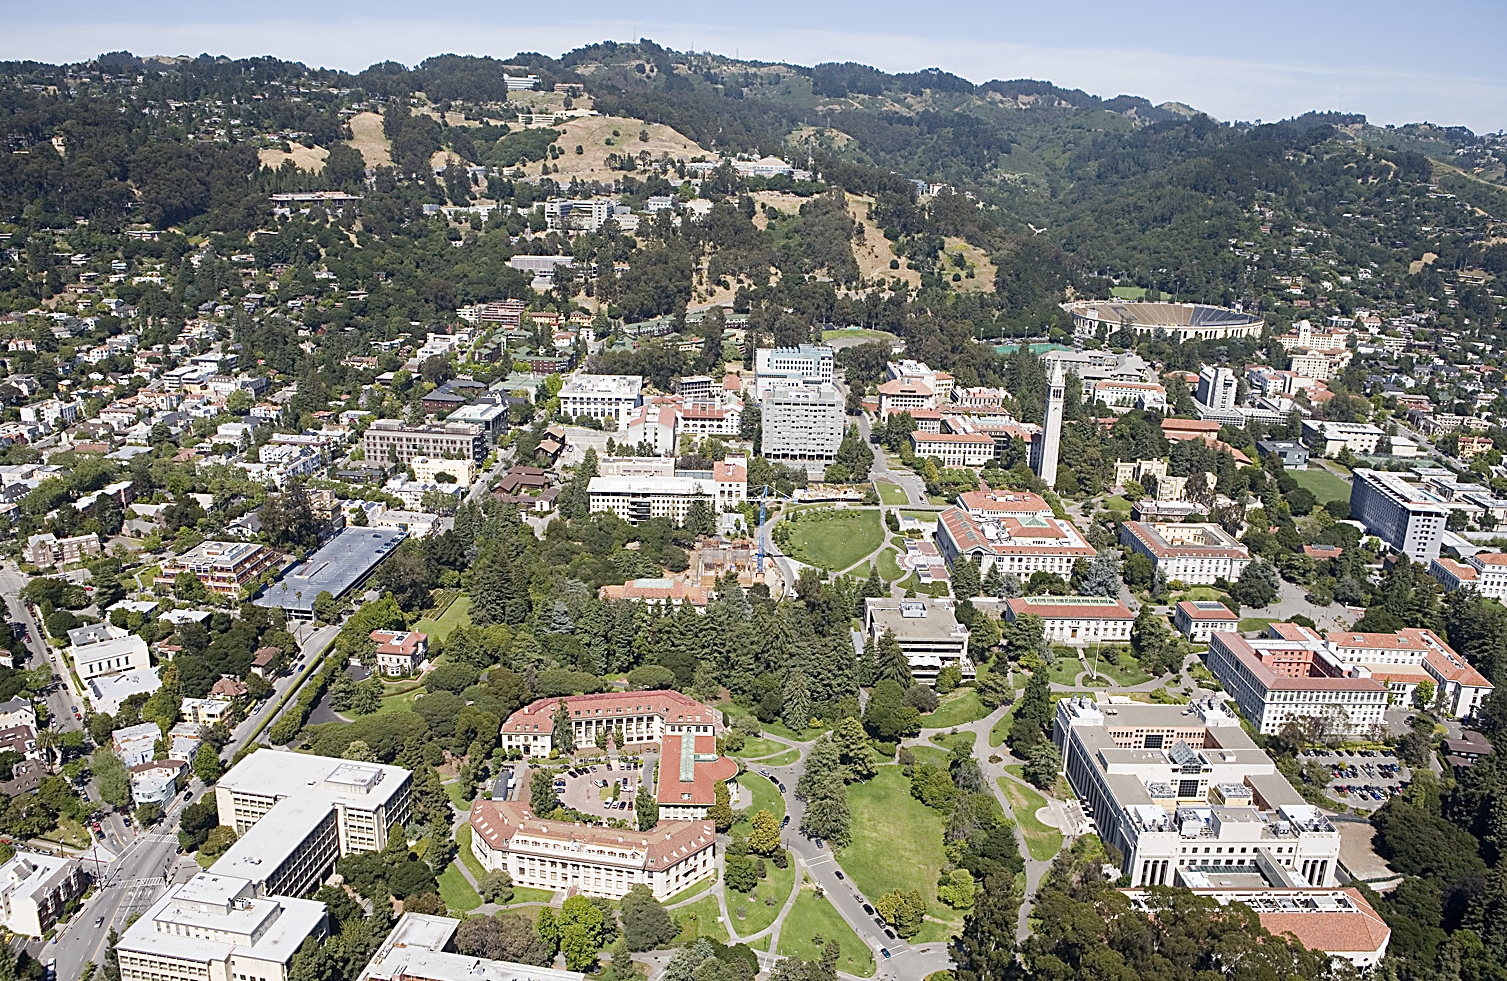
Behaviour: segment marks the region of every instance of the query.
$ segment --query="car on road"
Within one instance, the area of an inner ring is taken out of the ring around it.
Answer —
[[[885,926],[885,921],[880,916],[875,916],[874,921],[879,928],[883,929]]]
[[[781,782],[777,781],[776,785],[780,793],[784,794],[786,791],[785,785]]]
[[[765,777],[770,777],[770,773],[769,770],[760,768],[757,772],[761,775]]]
[[[105,917],[102,915],[97,917],[94,925],[97,929],[98,928],[102,927]]]
[[[881,948],[880,953],[883,958],[888,959],[892,957],[890,950],[887,948]]]
[[[780,826],[782,829],[788,826],[790,822],[790,817],[787,813],[782,819]]]
[[[837,880],[845,880],[845,876],[843,872],[839,870],[836,870],[835,873]]]
[[[818,849],[824,849],[825,847],[824,839],[819,837],[814,839],[815,844]]]
[[[192,797],[192,790],[186,790],[183,795],[183,800],[186,801],[190,800]]]
[[[862,906],[863,911],[868,915],[873,915],[875,911],[873,907],[869,904],[865,902]]]
[[[883,930],[885,936],[892,940],[897,939],[896,935],[892,929],[887,928]]]

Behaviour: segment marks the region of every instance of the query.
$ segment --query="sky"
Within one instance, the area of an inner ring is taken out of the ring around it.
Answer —
[[[1390,0],[1267,0],[1259,5],[1182,0],[1070,0],[946,5],[888,0],[763,0],[753,3],[573,0],[569,3],[424,4],[397,0],[306,0],[300,3],[206,3],[201,0],[73,0],[62,10],[33,0],[0,0],[0,60],[81,61],[113,49],[148,54],[268,55],[354,72],[382,59],[412,64],[440,52],[507,57],[522,50],[555,55],[594,41],[650,38],[667,47],[806,65],[827,61],[859,61],[893,73],[937,67],[975,81],[1033,77],[1107,97],[1123,94],[1188,104],[1224,120],[1274,120],[1317,109],[1364,113],[1374,124],[1429,122],[1494,133],[1507,127],[1507,61],[1499,53],[1507,30],[1507,4],[1499,0],[1436,0],[1428,4]]]

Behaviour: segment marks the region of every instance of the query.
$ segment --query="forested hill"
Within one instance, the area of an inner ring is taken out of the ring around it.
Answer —
[[[837,187],[858,198],[901,268],[947,290],[981,271],[994,289],[959,312],[979,333],[1035,330],[1059,317],[1056,305],[1070,289],[1093,294],[1118,284],[1277,312],[1295,296],[1324,300],[1341,311],[1378,302],[1356,279],[1391,283],[1390,304],[1425,309],[1443,294],[1438,270],[1507,269],[1503,138],[1423,125],[1380,130],[1360,116],[1320,113],[1266,125],[1222,123],[1185,106],[1123,95],[1108,99],[1034,80],[974,82],[937,70],[892,75],[858,64],[783,65],[674,51],[646,42],[593,44],[556,58],[527,52],[505,60],[441,55],[411,67],[385,62],[352,75],[272,59],[144,59],[120,51],[78,66],[0,63],[0,220],[25,228],[66,228],[82,217],[104,233],[129,225],[246,236],[265,224],[269,192],[363,187],[363,172],[376,163],[379,175],[362,216],[362,229],[382,237],[418,218],[421,205],[507,199],[522,209],[553,193],[590,193],[601,186],[548,177],[584,148],[552,130],[517,131],[511,117],[531,98],[550,92],[553,110],[575,103],[630,126],[606,163],[626,173],[635,168],[633,128],[664,133],[701,156],[776,154],[815,172],[811,182],[747,181],[721,191],[793,191],[806,197]],[[769,228],[764,248],[801,250],[804,268],[859,287],[846,259],[822,256],[815,236]],[[436,180],[432,162],[493,168],[529,166],[528,181],[473,184],[455,167]],[[442,315],[456,290],[429,289],[407,316]],[[729,251],[731,267],[771,268],[746,242]],[[350,129],[358,116],[377,121],[378,152]],[[507,75],[539,75],[538,92],[509,92]],[[1476,323],[1494,320],[1493,301],[1483,292],[1471,308]],[[1331,280],[1314,274],[1315,260],[1340,270]]]

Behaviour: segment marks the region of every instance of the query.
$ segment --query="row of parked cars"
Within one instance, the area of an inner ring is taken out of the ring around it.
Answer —
[[[1331,789],[1339,795],[1358,798],[1363,801],[1368,800],[1375,802],[1382,802],[1401,793],[1407,784],[1397,785],[1332,785]]]

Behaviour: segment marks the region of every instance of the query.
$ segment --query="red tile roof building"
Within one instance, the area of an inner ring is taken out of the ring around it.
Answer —
[[[1131,521],[1121,525],[1120,541],[1134,551],[1149,557],[1157,570],[1165,574],[1169,581],[1178,581],[1188,584],[1212,584],[1221,579],[1230,582],[1237,580],[1251,561],[1248,549],[1214,523],[1156,523]]]
[[[1431,561],[1430,573],[1448,591],[1469,587],[1485,598],[1507,599],[1507,553],[1479,552],[1459,562],[1446,558],[1436,558]]]
[[[374,629],[368,637],[377,644],[376,652],[377,664],[382,673],[391,676],[401,676],[411,674],[418,669],[427,654],[428,638],[426,634],[414,632],[398,632]]]
[[[705,817],[709,808],[715,804],[715,785],[719,782],[727,783],[735,795],[738,764],[730,758],[718,756],[714,734],[666,734],[663,740],[658,772],[657,798],[661,820],[697,820]]]
[[[1277,734],[1289,721],[1316,722],[1324,734],[1367,735],[1380,732],[1389,698],[1388,688],[1365,670],[1336,660],[1315,634],[1299,640],[1276,636],[1250,641],[1234,632],[1216,632],[1211,636],[1207,662],[1211,670],[1262,734]]]
[[[620,900],[636,884],[645,884],[660,901],[715,874],[715,827],[704,821],[660,821],[652,830],[641,832],[539,819],[521,802],[477,800],[469,813],[473,854],[488,871],[505,870],[517,886]]]
[[[1217,601],[1180,601],[1175,608],[1173,623],[1178,630],[1195,643],[1206,643],[1215,632],[1237,630],[1240,617]]]
[[[1129,643],[1136,614],[1116,598],[1088,596],[1035,596],[1012,598],[1005,603],[1004,618],[1013,623],[1023,616],[1034,615],[1043,619],[1045,639],[1050,643],[1077,646],[1112,643]]]
[[[681,580],[660,579],[638,579],[622,584],[610,584],[602,586],[599,591],[599,598],[606,600],[620,600],[632,602],[643,602],[650,606],[666,606],[678,608],[688,601],[698,613],[704,613],[710,600],[711,590],[707,587],[686,584]]]
[[[624,746],[633,746],[660,743],[667,734],[715,735],[718,725],[716,711],[676,691],[656,690],[652,691],[632,691],[566,696],[563,700],[570,715],[577,747],[594,745],[598,731],[622,732]],[[542,698],[513,713],[501,726],[501,746],[507,750],[518,750],[526,756],[547,756],[553,744],[554,719],[562,698]]]
[[[1002,573],[1012,574],[1023,581],[1036,571],[1049,572],[1068,578],[1077,559],[1091,560],[1096,552],[1070,522],[1037,514],[1004,516],[998,519],[978,519],[961,508],[953,507],[939,513],[935,541],[951,567],[959,561],[977,560],[982,574],[997,566]]]

